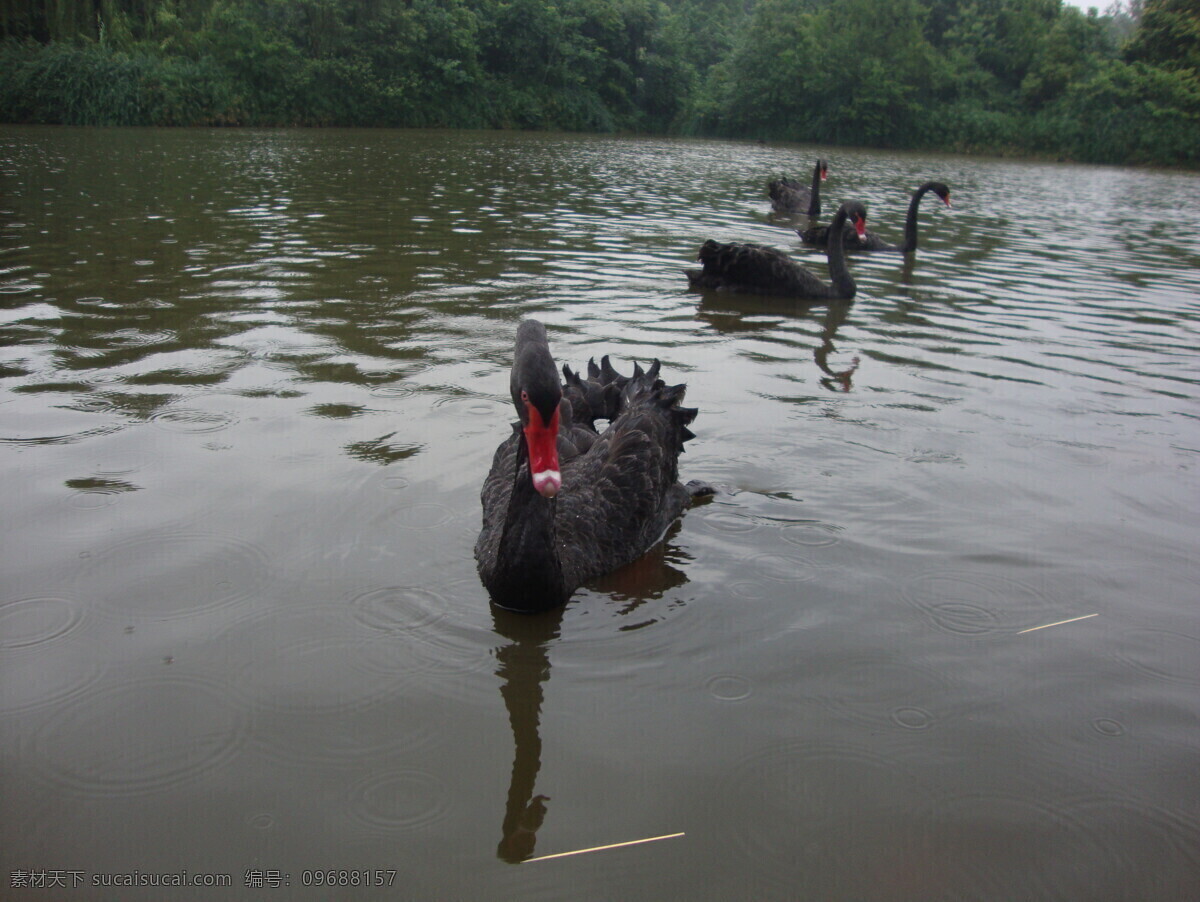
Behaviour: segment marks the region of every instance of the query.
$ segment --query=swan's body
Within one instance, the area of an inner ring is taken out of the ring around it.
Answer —
[[[786,177],[768,183],[768,194],[771,200],[773,210],[779,214],[817,216],[821,213],[820,194],[820,182],[827,177],[827,163],[823,160],[818,160],[814,167],[811,186],[807,188],[797,181]]]
[[[780,251],[755,244],[728,243],[722,244],[710,239],[701,246],[697,259],[703,264],[703,269],[686,271],[691,288],[698,290],[729,291],[750,294],[769,294],[806,300],[849,299],[856,295],[856,285],[846,266],[843,244],[836,242],[827,249],[831,283],[827,283]],[[849,201],[840,207],[833,221],[833,228],[840,230],[850,222],[854,231],[865,232],[866,211],[862,204]]]
[[[685,488],[678,480],[678,457],[692,433],[687,429],[697,410],[681,407],[685,385],[667,386],[658,377],[658,361],[644,372],[637,366],[631,379],[616,374],[605,357],[600,368],[590,362],[587,380],[563,367],[566,384],[560,384],[542,324],[528,319],[519,326],[510,388],[520,419],[511,436],[499,446],[482,490],[483,525],[474,550],[479,574],[493,601],[501,607],[530,613],[560,607],[579,586],[638,558],[653,545],[690,502],[692,495],[710,491],[707,487]],[[602,434],[593,425],[596,419],[611,420]]]
[[[921,185],[914,193],[910,201],[906,217],[904,241],[898,245],[888,243],[872,232],[866,230],[861,237],[854,230],[844,227],[842,231],[844,247],[848,250],[895,251],[908,254],[917,249],[917,224],[918,210],[922,197],[931,190],[940,197],[946,206],[950,207],[950,190],[943,182],[929,181]],[[797,231],[803,243],[818,247],[827,247],[831,226],[814,226],[807,229]]]

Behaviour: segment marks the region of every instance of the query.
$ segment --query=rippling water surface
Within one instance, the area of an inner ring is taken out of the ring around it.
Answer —
[[[105,874],[230,874],[230,890],[173,889],[170,898],[371,898],[362,882],[392,881],[391,898],[963,900],[1191,900],[1200,896],[1200,557],[1200,237],[1200,181],[1193,175],[798,147],[550,135],[367,131],[160,131],[3,128],[0,143],[0,480],[5,510],[0,556],[0,714],[5,898],[50,898],[11,887],[14,872],[62,872],[71,899],[112,898]],[[506,378],[517,321],[544,319],[560,364],[610,352],[620,369],[656,357],[700,410],[681,472],[721,487],[643,560],[583,590],[561,614],[531,619],[492,613],[473,569],[479,486],[512,418]],[[926,202],[918,253],[854,257],[857,301],[823,308],[688,293],[682,273],[703,239],[763,241],[825,268],[767,208],[765,181],[784,172],[804,178],[818,153],[831,160],[825,210],[852,196],[869,202],[873,230],[898,241],[909,191],[929,177],[952,185],[954,209]],[[683,832],[671,840],[519,865],[524,858]],[[347,888],[303,890],[332,868]],[[119,898],[164,898],[160,889],[126,889]]]

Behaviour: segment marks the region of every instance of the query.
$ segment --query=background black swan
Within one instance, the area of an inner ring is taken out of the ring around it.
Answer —
[[[878,250],[911,253],[917,248],[917,222],[919,205],[923,196],[931,190],[940,197],[947,207],[951,206],[950,189],[943,183],[935,181],[926,181],[915,191],[910,201],[905,224],[904,241],[898,245],[887,243],[872,232],[868,231],[860,235],[848,227],[842,229],[844,247],[849,250]],[[827,245],[830,226],[814,226],[807,229],[797,231],[803,243],[823,248]]]
[[[832,284],[827,284],[781,251],[755,244],[730,243],[722,244],[710,239],[700,247],[698,258],[704,269],[685,271],[692,289],[777,295],[809,300],[846,299],[855,297],[856,285],[847,268],[843,243],[835,242],[827,248],[828,266]],[[851,223],[859,235],[865,232],[866,210],[862,204],[854,201],[842,204],[834,218],[831,228],[839,230]]]
[[[811,187],[806,187],[794,180],[786,177],[768,183],[768,192],[774,211],[781,214],[818,216],[821,211],[819,183],[827,177],[827,162],[819,159],[814,166]]]
[[[666,386],[658,377],[658,360],[645,372],[635,365],[633,377],[619,376],[604,356],[600,368],[590,361],[586,379],[564,367],[565,384],[560,383],[542,323],[525,319],[519,326],[509,389],[520,420],[510,437],[499,446],[482,490],[483,525],[474,550],[479,574],[495,605],[528,613],[562,606],[581,584],[635,560],[654,544],[695,495],[711,493],[709,486],[678,483],[678,457],[691,434],[687,427],[698,411],[681,407],[685,385]],[[595,429],[595,419],[611,420],[603,434]]]

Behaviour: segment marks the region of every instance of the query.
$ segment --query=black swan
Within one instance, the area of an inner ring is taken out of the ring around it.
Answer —
[[[932,191],[940,197],[947,207],[951,207],[950,190],[943,182],[929,181],[921,185],[912,196],[908,209],[905,226],[904,241],[898,245],[887,243],[870,231],[859,234],[848,228],[843,228],[843,242],[847,250],[865,250],[896,251],[907,254],[913,252],[917,247],[917,221],[919,204],[926,193]],[[797,231],[803,243],[819,247],[827,246],[830,226],[814,226],[807,229]]]
[[[768,183],[768,192],[774,211],[779,214],[818,216],[821,210],[819,187],[821,181],[827,178],[827,162],[819,159],[814,166],[811,187],[805,187],[797,181],[785,177]]]
[[[658,378],[660,366],[657,359],[646,372],[636,365],[632,378],[618,375],[604,356],[600,368],[590,361],[587,380],[564,366],[565,385],[560,383],[542,323],[525,319],[518,329],[509,390],[519,417],[511,436],[498,447],[481,493],[483,524],[475,548],[478,573],[496,606],[529,614],[562,606],[579,586],[638,558],[658,540],[694,497],[712,492],[712,488],[695,482],[686,487],[678,482],[678,457],[693,434],[687,427],[698,411],[680,406],[686,386],[668,386]],[[593,424],[598,419],[610,420],[607,429],[599,434]]]
[[[741,293],[777,295],[809,300],[850,299],[856,295],[856,285],[846,266],[844,246],[836,241],[827,250],[829,271],[832,284],[826,283],[782,252],[756,244],[722,243],[709,239],[701,247],[697,258],[703,265],[703,269],[686,271],[691,288],[698,290],[732,291]],[[850,221],[859,235],[865,231],[866,209],[861,203],[851,201],[842,204],[834,218],[832,228],[839,231]]]

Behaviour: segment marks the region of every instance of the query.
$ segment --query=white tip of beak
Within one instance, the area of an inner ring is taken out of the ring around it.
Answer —
[[[552,498],[560,491],[562,482],[560,471],[556,470],[546,470],[532,474],[532,479],[535,490],[544,497]]]

